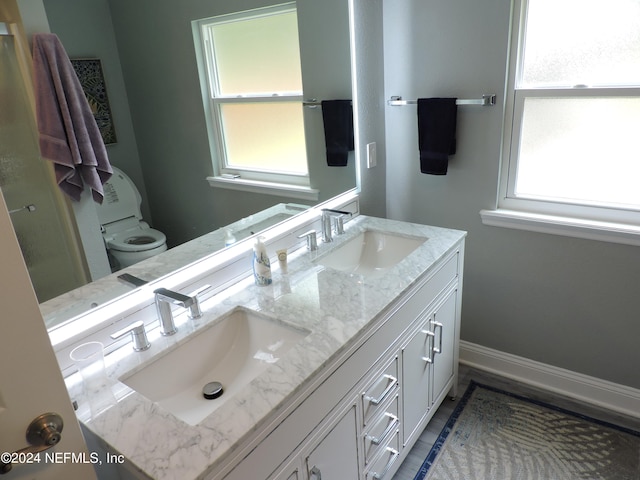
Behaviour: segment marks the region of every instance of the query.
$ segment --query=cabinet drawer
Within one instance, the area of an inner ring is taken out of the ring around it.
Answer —
[[[443,266],[439,269],[412,295],[395,315],[401,314],[403,318],[410,319],[418,318],[428,306],[430,306],[437,297],[458,275],[458,268],[459,252],[455,252],[446,262]]]
[[[449,259],[446,262],[434,275],[426,284],[430,287],[429,294],[436,296],[443,291],[448,284],[458,275],[458,270],[459,252],[455,252],[455,254]]]
[[[400,423],[398,415],[399,409],[399,397],[396,393],[390,403],[388,403],[382,416],[373,420],[370,426],[363,434],[363,440],[365,464],[369,464],[382,447],[397,431]]]
[[[390,480],[392,477],[391,472],[400,454],[399,451],[399,431],[396,431],[389,443],[384,446],[382,454],[372,463],[366,474],[366,480]]]
[[[383,411],[384,405],[389,398],[396,394],[399,385],[398,380],[398,358],[394,357],[384,370],[374,376],[365,388],[361,396],[362,401],[363,421],[363,427],[366,427],[372,418]]]

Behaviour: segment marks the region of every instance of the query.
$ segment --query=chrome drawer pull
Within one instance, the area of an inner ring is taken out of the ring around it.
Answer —
[[[435,328],[434,329],[434,333],[437,328],[440,328],[439,345],[438,349],[437,347],[436,349],[434,344],[433,353],[436,354],[442,353],[442,346],[443,328],[443,324],[434,320],[432,322]]]
[[[321,480],[321,473],[320,469],[316,466],[313,466],[309,473],[310,473],[310,477],[314,477],[314,479],[312,480]]]
[[[426,348],[428,352],[432,352],[433,353],[435,346],[435,333],[431,331],[427,330],[421,330],[421,334],[422,333],[427,335],[427,343],[431,343],[431,347]],[[420,358],[428,364],[432,364],[433,362],[433,357],[424,356]]]
[[[378,405],[383,402],[386,397],[393,391],[396,386],[397,382],[397,378],[387,374],[384,374],[376,383],[373,388],[377,387],[380,383],[386,379],[391,381],[379,398],[375,398],[367,395],[363,398],[369,402],[374,405]]]
[[[374,472],[372,476],[373,479],[378,480],[382,480],[387,474],[392,465],[394,464],[399,455],[398,451],[390,447],[386,447],[388,452],[392,453],[392,457],[385,467],[382,473],[378,473]]]
[[[371,441],[372,444],[377,445],[383,443],[392,431],[398,426],[399,422],[399,418],[392,414],[387,412],[385,415],[392,420],[379,438],[366,434],[366,438]]]

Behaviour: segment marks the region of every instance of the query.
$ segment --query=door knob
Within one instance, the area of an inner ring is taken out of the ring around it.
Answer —
[[[26,433],[26,439],[29,446],[16,451],[12,453],[3,454],[3,458],[0,459],[0,475],[8,473],[12,468],[12,460],[19,457],[22,454],[35,454],[51,448],[60,442],[61,438],[61,432],[63,428],[63,420],[57,413],[46,413],[39,416],[32,421],[28,427]]]

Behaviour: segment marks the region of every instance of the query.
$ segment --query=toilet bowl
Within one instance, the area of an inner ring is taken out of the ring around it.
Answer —
[[[142,220],[140,208],[142,198],[138,190],[129,177],[118,168],[113,167],[114,174],[104,185],[104,200],[102,204],[97,206],[98,215],[105,244],[108,253],[114,270],[124,268],[167,250],[165,234],[152,228]]]

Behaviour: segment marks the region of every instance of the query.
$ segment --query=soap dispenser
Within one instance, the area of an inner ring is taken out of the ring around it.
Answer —
[[[253,272],[256,285],[263,286],[270,285],[272,282],[270,260],[267,254],[266,248],[263,242],[263,237],[258,237],[253,248]]]

